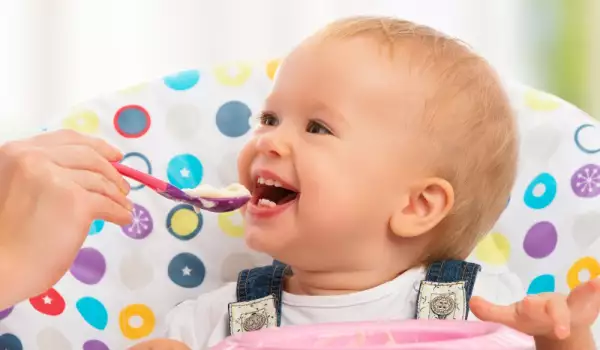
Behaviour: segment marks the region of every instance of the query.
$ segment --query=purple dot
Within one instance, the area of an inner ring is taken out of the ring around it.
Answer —
[[[79,252],[73,264],[70,269],[71,274],[79,281],[85,284],[92,285],[98,283],[103,277],[106,271],[106,261],[102,254],[97,250],[93,248],[82,248]]]
[[[135,203],[132,211],[133,221],[131,225],[123,226],[122,229],[123,233],[129,237],[135,239],[141,239],[145,238],[152,232],[153,228],[153,220],[148,210],[145,208]]]
[[[13,309],[13,307],[9,307],[9,308],[2,310],[0,310],[0,320],[4,319],[9,316]]]
[[[90,341],[86,341],[83,345],[83,350],[110,350],[109,347],[102,342],[98,340],[88,340]]]
[[[593,164],[589,164],[582,167],[576,171],[573,175],[571,179],[571,183],[572,189],[577,196],[585,198],[591,198],[600,195],[600,166]]]
[[[525,251],[530,257],[538,259],[546,257],[552,253],[556,247],[558,237],[556,229],[552,223],[545,221],[534,224],[528,231],[523,242],[523,247]]]

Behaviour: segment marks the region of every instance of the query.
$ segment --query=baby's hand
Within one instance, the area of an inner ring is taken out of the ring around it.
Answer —
[[[590,332],[589,328],[597,318],[600,310],[600,277],[582,284],[572,290],[568,296],[557,293],[546,293],[528,296],[523,300],[508,306],[495,305],[476,296],[471,299],[470,307],[474,315],[483,321],[488,321],[503,324],[523,333],[536,337],[542,337],[555,340],[562,340],[567,338],[573,333]]]
[[[181,342],[169,339],[154,339],[135,345],[128,350],[191,350],[188,346]]]

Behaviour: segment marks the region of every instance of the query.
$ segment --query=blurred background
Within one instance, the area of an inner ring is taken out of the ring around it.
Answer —
[[[462,39],[491,61],[502,74],[558,95],[596,116],[600,113],[600,0],[256,0],[0,0],[0,133],[12,135],[29,128],[35,129],[71,106],[100,94],[187,68],[196,67],[223,61],[262,60],[282,56],[304,37],[326,23],[339,17],[361,14],[383,14],[401,17],[430,25]]]

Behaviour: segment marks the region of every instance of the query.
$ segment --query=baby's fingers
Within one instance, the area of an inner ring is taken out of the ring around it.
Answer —
[[[516,303],[508,306],[502,306],[491,303],[480,297],[472,296],[469,306],[472,312],[479,320],[484,321],[499,323],[512,328],[517,328],[517,321]]]
[[[551,320],[553,325],[553,333],[556,338],[561,339],[565,339],[570,335],[570,331],[571,317],[569,308],[564,297],[558,295],[558,297],[549,299],[546,304],[546,313]]]

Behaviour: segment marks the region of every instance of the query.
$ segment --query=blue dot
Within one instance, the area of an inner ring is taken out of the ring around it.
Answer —
[[[164,80],[165,85],[174,90],[180,91],[187,90],[195,86],[198,82],[200,78],[200,73],[196,70],[190,70],[186,71],[183,71],[173,75],[165,77]]]
[[[589,128],[594,129],[596,125],[588,124],[583,124],[576,129],[574,136],[574,140],[577,147],[583,152],[589,154],[595,154],[600,152],[600,148],[593,149],[585,146],[581,139],[581,132],[584,130]]]
[[[169,278],[177,285],[184,288],[194,288],[200,286],[204,279],[206,271],[204,265],[200,259],[191,253],[181,253],[174,257],[169,264],[168,271]]]
[[[190,154],[183,154],[176,156],[169,161],[167,172],[168,179],[171,184],[179,188],[194,188],[198,186],[202,180],[203,176],[203,165],[196,157]]]
[[[88,236],[89,234],[90,236],[95,235],[101,232],[105,225],[105,222],[102,220],[96,220],[94,221],[93,221],[88,232]]]
[[[9,333],[6,333],[0,336],[0,349],[7,350],[22,350],[23,348],[22,344],[19,338],[13,334]]]
[[[555,292],[555,279],[553,275],[545,274],[546,275],[541,275],[532,280],[528,288],[527,293],[528,295],[546,293]]]
[[[136,163],[134,166],[130,165],[129,166],[137,170],[152,175],[152,167],[150,162],[148,158],[142,154],[138,152],[131,152],[124,155],[120,163],[132,163],[130,162]],[[142,189],[145,185],[141,184],[137,184],[139,185],[131,186],[131,190],[138,190]],[[139,165],[140,161],[143,164],[141,169]]]
[[[88,324],[96,329],[100,330],[104,330],[106,328],[108,321],[108,314],[106,309],[102,303],[96,299],[92,297],[83,297],[77,301],[76,306],[77,309],[83,318]]]
[[[555,178],[551,175],[547,173],[541,173],[531,181],[526,190],[524,196],[524,201],[527,206],[533,209],[542,209],[548,206],[555,198],[557,190],[557,184]]]
[[[245,104],[238,101],[231,101],[222,105],[217,112],[216,119],[217,126],[221,133],[229,137],[238,137],[247,133],[250,129],[249,119],[251,118],[251,109]]]
[[[117,132],[124,137],[129,138],[137,138],[142,136],[149,130],[151,123],[150,115],[143,107],[136,105],[127,105],[118,110],[114,117],[113,123]]]

